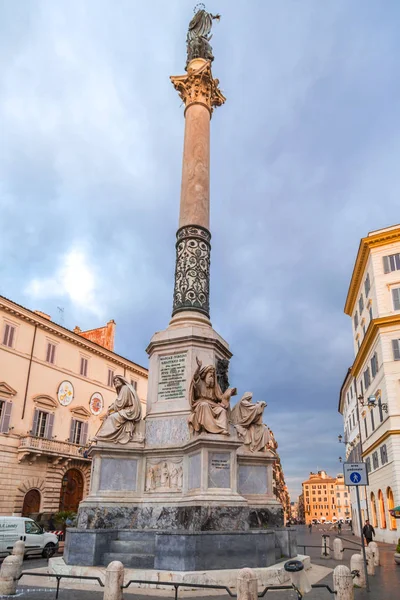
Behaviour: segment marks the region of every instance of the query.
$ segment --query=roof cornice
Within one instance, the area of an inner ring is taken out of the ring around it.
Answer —
[[[384,230],[363,238],[361,239],[352,275],[348,292],[344,309],[345,314],[351,316],[353,311],[361,281],[365,268],[367,264],[371,249],[376,247],[388,245],[394,242],[400,241],[400,227],[393,229]]]
[[[399,314],[373,319],[370,323],[354,362],[351,371],[354,377],[358,376],[362,366],[376,338],[378,331],[382,328],[393,326],[400,326],[400,314]]]
[[[87,350],[109,361],[122,367],[128,367],[130,371],[134,372],[146,378],[148,377],[148,369],[137,364],[107,349],[100,345],[85,338],[62,326],[57,324],[22,306],[0,295],[0,309],[38,327]]]

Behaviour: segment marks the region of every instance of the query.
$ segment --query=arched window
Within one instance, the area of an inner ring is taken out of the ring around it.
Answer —
[[[379,512],[380,528],[385,529],[386,529],[386,518],[385,511],[384,498],[383,494],[381,490],[379,490],[378,493]]]
[[[394,500],[393,493],[390,487],[387,488],[387,493],[388,511],[392,510],[394,507]],[[397,530],[397,525],[396,518],[392,517],[389,512],[389,526],[391,530]]]
[[[376,506],[375,495],[372,491],[370,497],[371,508],[371,512],[372,522],[373,527],[377,527],[377,513]]]

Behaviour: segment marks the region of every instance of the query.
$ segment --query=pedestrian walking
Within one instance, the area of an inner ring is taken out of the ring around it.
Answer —
[[[338,535],[341,535],[342,527],[342,525],[340,521],[338,524]]]
[[[369,520],[366,520],[365,524],[362,531],[367,544],[368,545],[372,540],[373,542],[373,536],[375,536],[375,531],[372,525],[371,526]]]
[[[312,532],[312,523],[310,522],[308,526],[309,531],[310,535]]]
[[[48,530],[50,531],[54,531],[55,529],[54,519],[54,515],[52,513],[48,521]]]

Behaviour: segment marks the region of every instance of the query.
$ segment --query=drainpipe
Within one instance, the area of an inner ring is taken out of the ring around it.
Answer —
[[[22,419],[24,419],[25,412],[29,385],[31,368],[33,356],[35,340],[36,339],[37,325],[35,325],[34,333],[33,338],[30,357],[27,376],[26,386],[24,399],[22,415]]]

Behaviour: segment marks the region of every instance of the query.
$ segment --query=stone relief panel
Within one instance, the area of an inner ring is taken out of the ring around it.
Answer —
[[[183,457],[178,458],[158,459],[148,459],[146,463],[146,477],[145,492],[181,492],[183,487]]]

